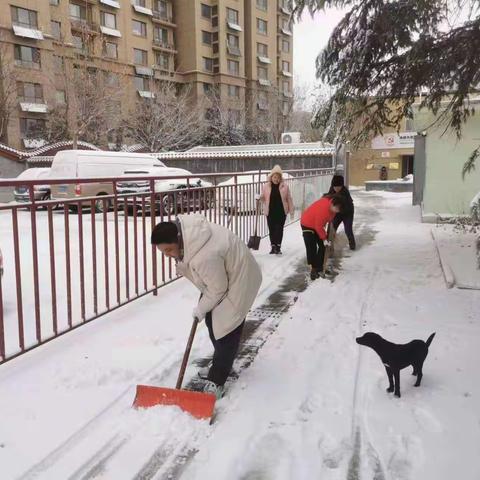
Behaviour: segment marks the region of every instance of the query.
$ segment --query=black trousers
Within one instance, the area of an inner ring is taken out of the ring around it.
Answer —
[[[319,271],[323,271],[323,265],[325,252],[325,248],[323,242],[315,231],[306,227],[302,226],[303,237],[306,249],[307,263],[313,268]]]
[[[343,221],[345,233],[348,239],[350,247],[355,246],[355,238],[353,232],[353,222],[354,215],[353,211],[350,215],[337,214],[332,222],[335,232],[339,226]]]
[[[275,216],[267,215],[267,221],[269,230],[269,234],[271,245],[277,245],[280,247],[282,243],[284,227],[286,219],[286,215],[280,216]]]
[[[213,362],[208,374],[208,379],[218,385],[223,386],[225,383],[232,368],[235,357],[237,353],[240,342],[242,332],[244,327],[245,321],[244,321],[234,330],[220,339],[216,340],[213,333],[212,320],[212,316],[211,312],[208,312],[205,319],[211,341],[214,347]]]

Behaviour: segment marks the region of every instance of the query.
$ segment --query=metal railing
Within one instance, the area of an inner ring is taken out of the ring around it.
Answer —
[[[0,363],[7,361],[149,293],[156,293],[158,288],[177,279],[174,263],[150,246],[150,233],[157,222],[172,219],[175,215],[195,213],[203,215],[210,221],[228,227],[246,242],[254,230],[256,205],[255,195],[260,191],[268,172],[255,172],[163,177],[142,176],[77,179],[47,179],[52,191],[71,190],[72,197],[36,201],[35,187],[47,183],[46,178],[36,181],[0,180],[0,192],[14,188],[28,192],[28,203],[0,203],[0,249],[3,254],[4,272],[0,282]],[[286,177],[294,200],[296,221],[304,208],[328,190],[333,169],[293,170]],[[78,196],[84,187],[101,183],[110,186],[112,194],[88,197]],[[171,190],[159,188],[168,180],[184,187]],[[267,235],[266,219],[262,215],[259,225],[259,235]],[[200,176],[204,184],[196,183]]]

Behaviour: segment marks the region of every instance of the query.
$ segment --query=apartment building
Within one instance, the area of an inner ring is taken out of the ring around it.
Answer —
[[[50,106],[66,97],[56,74],[65,61],[73,65],[81,61],[93,70],[106,72],[114,79],[121,78],[129,87],[121,106],[124,114],[135,99],[152,97],[153,83],[165,80],[190,85],[194,99],[200,100],[213,90],[238,124],[244,123],[247,102],[252,99],[260,112],[266,107],[262,97],[273,92],[285,114],[291,101],[293,46],[289,12],[286,0],[5,0],[0,3],[0,26],[1,70],[14,72],[16,98],[11,112],[5,141],[15,148],[34,148],[39,141],[32,141],[30,132],[42,126]]]

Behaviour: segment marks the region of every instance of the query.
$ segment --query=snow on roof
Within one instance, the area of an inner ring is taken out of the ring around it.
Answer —
[[[199,146],[185,152],[177,152],[155,153],[156,157],[163,160],[174,159],[207,158],[242,158],[281,157],[286,157],[329,156],[334,154],[334,148],[331,144],[319,143],[300,143],[296,144],[281,144],[259,145],[226,146],[216,147],[207,147]]]
[[[4,144],[0,144],[0,149],[10,153],[16,156],[20,159],[26,159],[32,157],[38,157],[42,154],[52,149],[57,149],[73,145],[73,141],[64,141],[46,145],[31,151],[24,151],[13,148],[8,146]],[[101,150],[93,144],[81,141],[77,141],[78,146],[84,147],[91,150]]]

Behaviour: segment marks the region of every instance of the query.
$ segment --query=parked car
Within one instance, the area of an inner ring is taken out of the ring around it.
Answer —
[[[65,179],[119,177],[123,175],[126,170],[135,169],[166,168],[165,164],[151,155],[120,152],[74,150],[65,150],[57,153],[52,163],[51,172],[51,177]],[[51,192],[51,198],[57,200],[64,200],[82,197],[99,197],[113,194],[113,182],[101,182],[99,183],[79,183],[52,185]],[[108,210],[111,206],[111,200],[105,201],[100,199],[95,203],[96,212],[103,212],[104,206]]]
[[[48,178],[50,174],[50,168],[29,168],[19,174],[16,180],[26,180],[30,181]],[[42,201],[50,199],[51,193],[50,185],[47,184],[43,185],[34,185],[34,197],[35,201]],[[14,187],[14,198],[16,202],[25,203],[30,202],[30,195],[28,185]]]
[[[168,214],[175,214],[187,211],[195,211],[204,210],[210,208],[214,199],[214,192],[213,185],[209,182],[194,177],[190,178],[188,183],[186,178],[171,179],[156,179],[154,183],[156,211],[162,211]],[[126,200],[131,208],[133,205],[133,198],[136,197],[137,208],[141,208],[142,202],[141,196],[135,197],[135,194],[140,194],[150,192],[150,180],[142,178],[137,181],[133,180],[117,183],[117,192],[120,194],[133,194],[127,196]],[[149,176],[171,176],[192,175],[192,173],[183,169],[166,167],[160,170],[155,168],[138,170],[128,170],[124,172],[124,176],[132,176],[136,175],[144,177]],[[145,209],[150,211],[151,197],[144,195]]]
[[[228,214],[236,213],[241,214],[251,214],[255,213],[256,204],[254,198],[257,193],[261,193],[263,185],[267,180],[269,172],[262,172],[260,175],[258,171],[248,171],[234,177],[220,183],[216,194],[217,200],[217,204]],[[306,181],[289,181],[290,188],[294,204],[296,208],[306,207],[321,196],[320,191],[317,195],[315,187]],[[284,172],[283,175],[284,180],[293,180],[293,176]],[[235,183],[237,186],[237,193],[235,197],[234,190]]]

